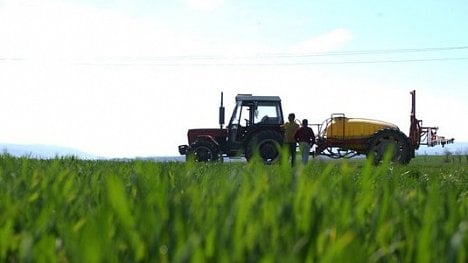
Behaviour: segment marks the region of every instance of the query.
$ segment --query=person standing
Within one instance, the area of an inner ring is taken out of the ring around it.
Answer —
[[[294,136],[295,140],[299,143],[299,147],[301,154],[302,158],[302,162],[305,166],[307,163],[309,158],[311,146],[315,144],[315,135],[313,131],[309,126],[308,128],[308,122],[307,118],[302,120],[302,125],[296,132]]]
[[[283,125],[284,135],[284,144],[288,147],[289,157],[291,160],[291,166],[295,166],[296,148],[296,140],[294,137],[296,132],[299,128],[299,126],[295,121],[295,114],[291,112],[288,116],[288,122]]]

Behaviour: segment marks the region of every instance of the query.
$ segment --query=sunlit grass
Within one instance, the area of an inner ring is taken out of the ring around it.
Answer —
[[[38,160],[2,155],[0,161],[0,261],[79,262],[187,262],[260,262],[466,262],[468,258],[468,179],[466,163],[446,163],[438,159],[417,158],[408,166],[386,164],[375,166],[362,160],[334,161],[313,160],[307,166],[265,165],[258,163],[156,163],[148,161],[86,161],[69,158],[49,160]]]

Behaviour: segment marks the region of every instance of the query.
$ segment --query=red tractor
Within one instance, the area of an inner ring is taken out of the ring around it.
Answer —
[[[192,159],[196,161],[215,161],[222,160],[223,157],[229,157],[244,156],[248,161],[252,158],[254,153],[258,153],[265,163],[273,163],[279,160],[283,135],[281,126],[284,122],[280,98],[277,96],[253,96],[249,94],[240,94],[235,97],[236,104],[227,127],[223,128],[225,116],[225,110],[223,104],[223,96],[221,93],[221,105],[219,109],[219,129],[190,129],[188,132],[188,145],[179,145],[179,154],[186,155],[187,159]]]
[[[225,112],[222,93],[219,113],[220,129],[189,129],[188,134],[189,145],[179,145],[179,153],[197,161],[218,161],[225,157],[244,156],[248,161],[257,153],[265,163],[276,163],[280,158],[283,132],[281,127],[284,123],[280,97],[274,96],[254,96],[247,94],[240,94],[236,96],[236,104],[229,123],[227,127],[223,129]],[[317,125],[317,135],[315,151],[309,153],[314,156],[322,155],[334,158],[348,158],[363,154],[370,158],[377,164],[383,160],[384,154],[391,151],[391,160],[406,165],[415,155],[415,151],[422,145],[432,146],[453,143],[454,139],[448,139],[437,135],[437,127],[422,127],[422,121],[417,119],[415,113],[416,92],[412,90],[412,108],[410,118],[411,122],[409,136],[405,135],[396,125],[382,121],[359,118],[348,118],[343,114],[334,114],[321,124]]]

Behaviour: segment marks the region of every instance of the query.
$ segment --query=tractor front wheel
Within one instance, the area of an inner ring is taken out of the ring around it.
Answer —
[[[369,141],[369,147],[367,157],[373,160],[374,164],[380,164],[383,160],[387,153],[391,161],[396,162],[402,164],[406,164],[410,161],[411,157],[411,152],[409,139],[401,131],[393,129],[383,129],[372,136],[372,137]]]
[[[217,148],[215,144],[211,142],[207,141],[198,141],[193,143],[188,151],[186,156],[186,160],[192,160],[196,162],[206,162],[217,161],[219,158],[219,153]]]

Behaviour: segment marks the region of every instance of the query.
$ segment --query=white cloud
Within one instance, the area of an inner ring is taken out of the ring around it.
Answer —
[[[218,8],[223,4],[225,0],[185,0],[188,6],[194,9],[201,11],[210,13],[211,12],[212,12]]]
[[[140,19],[133,18],[119,13],[56,0],[43,0],[41,1],[7,1],[0,9],[0,56],[5,57],[48,58],[86,58],[100,56],[148,56],[183,55],[201,48],[200,41],[187,34],[182,34],[165,27]]]
[[[210,38],[202,38],[189,32],[183,32],[142,19],[134,18],[120,13],[57,0],[23,1],[10,0],[4,3],[0,8],[0,34],[2,41],[0,41],[0,57],[40,58],[47,60],[59,58],[74,58],[82,59],[100,57],[132,57],[198,55],[246,56],[274,52],[276,48],[241,40],[236,43],[228,42],[222,39]],[[302,53],[307,52],[318,52],[334,50],[343,46],[352,38],[350,31],[343,29],[336,29],[293,46],[289,51]],[[223,4],[224,0],[186,0],[189,6],[207,11],[213,10]]]
[[[352,34],[348,29],[335,29],[322,35],[317,36],[297,44],[290,48],[291,52],[302,53],[327,52],[336,50],[340,48],[349,42],[352,38]]]

